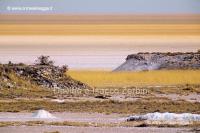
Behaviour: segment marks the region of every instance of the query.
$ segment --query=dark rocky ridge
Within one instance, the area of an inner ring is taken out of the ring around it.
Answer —
[[[165,69],[169,70],[178,69],[200,69],[200,52],[193,53],[195,52],[182,53],[178,52],[174,53],[163,53],[155,52],[153,53],[141,53],[129,55],[127,57],[125,63],[124,63],[114,70],[115,71],[135,71],[154,70],[158,70]]]
[[[62,68],[64,67],[59,67],[51,65],[27,65],[11,64],[13,65],[6,64],[2,64],[4,65],[0,65],[0,88],[16,88],[20,83],[16,82],[19,80],[13,81],[13,76],[18,79],[18,78],[23,80],[24,81],[28,81],[32,83],[41,87],[47,88],[60,89],[81,89],[90,88],[87,85],[79,81],[77,81],[73,79],[69,76],[66,73],[65,69]]]

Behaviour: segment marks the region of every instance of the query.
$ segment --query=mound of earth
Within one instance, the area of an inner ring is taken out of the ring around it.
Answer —
[[[154,70],[158,70],[165,69],[169,70],[176,69],[200,69],[200,52],[192,53],[194,52],[182,53],[179,52],[175,53],[162,53],[156,52],[158,53],[141,53],[129,55],[127,57],[125,63],[124,63],[114,70],[115,71],[135,71]]]
[[[40,110],[36,111],[34,114],[33,112],[32,118],[45,119],[52,119],[56,118],[56,117],[52,115],[52,114],[45,110]]]
[[[60,89],[81,89],[90,88],[87,85],[79,81],[73,79],[68,75],[66,73],[65,69],[62,67],[55,66],[51,65],[34,65],[14,64],[3,64],[1,65],[0,66],[0,88],[17,88],[22,87],[22,83],[25,86],[29,83],[37,85],[41,87],[47,88]]]

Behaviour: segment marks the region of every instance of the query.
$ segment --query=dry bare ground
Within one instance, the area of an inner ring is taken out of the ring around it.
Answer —
[[[176,128],[163,128],[149,127],[145,128],[135,127],[127,127],[129,128],[119,127],[82,127],[64,126],[34,126],[30,127],[6,127],[0,128],[1,132],[2,133],[37,133],[69,133],[67,132],[74,133],[103,133],[123,133],[121,132],[128,133],[134,132],[147,133],[147,132],[150,133],[179,133],[177,132],[184,133],[189,133],[198,132],[199,130],[194,129]]]

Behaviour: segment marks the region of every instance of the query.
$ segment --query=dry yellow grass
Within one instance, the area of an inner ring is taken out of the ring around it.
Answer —
[[[90,85],[96,87],[114,86],[118,87],[135,86],[158,85],[165,85],[194,84],[200,84],[200,70],[165,70],[155,71],[135,72],[119,72],[99,71],[78,71],[72,70],[74,71],[69,71],[68,74],[74,78]]]
[[[27,35],[200,35],[200,25],[198,24],[0,24],[0,35],[20,35],[18,34]]]

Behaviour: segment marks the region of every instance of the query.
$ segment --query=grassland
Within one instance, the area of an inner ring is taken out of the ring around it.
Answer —
[[[196,84],[200,84],[200,70],[167,70],[153,71],[133,72],[119,72],[99,71],[83,71],[79,70],[75,71],[69,71],[68,74],[74,78],[90,85],[94,87],[118,87],[139,86],[148,86],[155,85],[153,86],[166,85],[175,85]]]
[[[182,113],[186,112],[191,113],[195,113],[199,114],[200,112],[200,103],[193,103],[185,101],[172,101],[165,98],[159,98],[159,100],[154,98],[148,98],[146,99],[134,101],[126,101],[122,102],[110,100],[100,101],[88,101],[68,102],[60,103],[48,101],[40,100],[17,100],[8,102],[0,101],[0,112],[31,112],[42,108],[49,111],[54,112],[91,112],[91,113],[95,112],[109,114],[115,113],[122,114],[140,114],[152,112],[164,112],[169,111],[167,112]]]
[[[172,100],[167,98],[155,97],[151,94],[169,94],[181,94],[199,93],[200,74],[200,70],[176,70],[166,71],[162,70],[162,71],[131,72],[120,72],[98,71],[70,71],[67,73],[74,78],[93,86],[97,89],[103,87],[107,89],[110,88],[119,89],[122,87],[127,86],[131,88],[133,86],[143,86],[144,88],[150,85],[170,85],[179,84],[173,88],[167,88],[163,87],[158,89],[154,87],[149,89],[150,93],[152,93],[133,101],[119,101],[110,99],[98,100],[93,101],[89,97],[87,100],[71,101],[66,101],[63,103],[52,102],[51,99],[68,97],[68,95],[62,94],[55,94],[48,89],[46,90],[43,88],[37,88],[36,86],[22,80],[18,79],[13,75],[10,77],[15,81],[21,83],[21,87],[13,89],[0,89],[0,112],[19,112],[26,111],[28,112],[37,110],[41,108],[49,111],[56,112],[93,112],[104,113],[108,114],[113,113],[132,114],[137,113],[160,112],[167,112],[165,111],[180,113],[188,112],[193,113],[200,113],[200,102],[193,102],[193,103],[183,100],[172,101]],[[93,94],[92,97],[93,97],[97,94]],[[187,84],[194,84],[192,85],[185,85]]]

